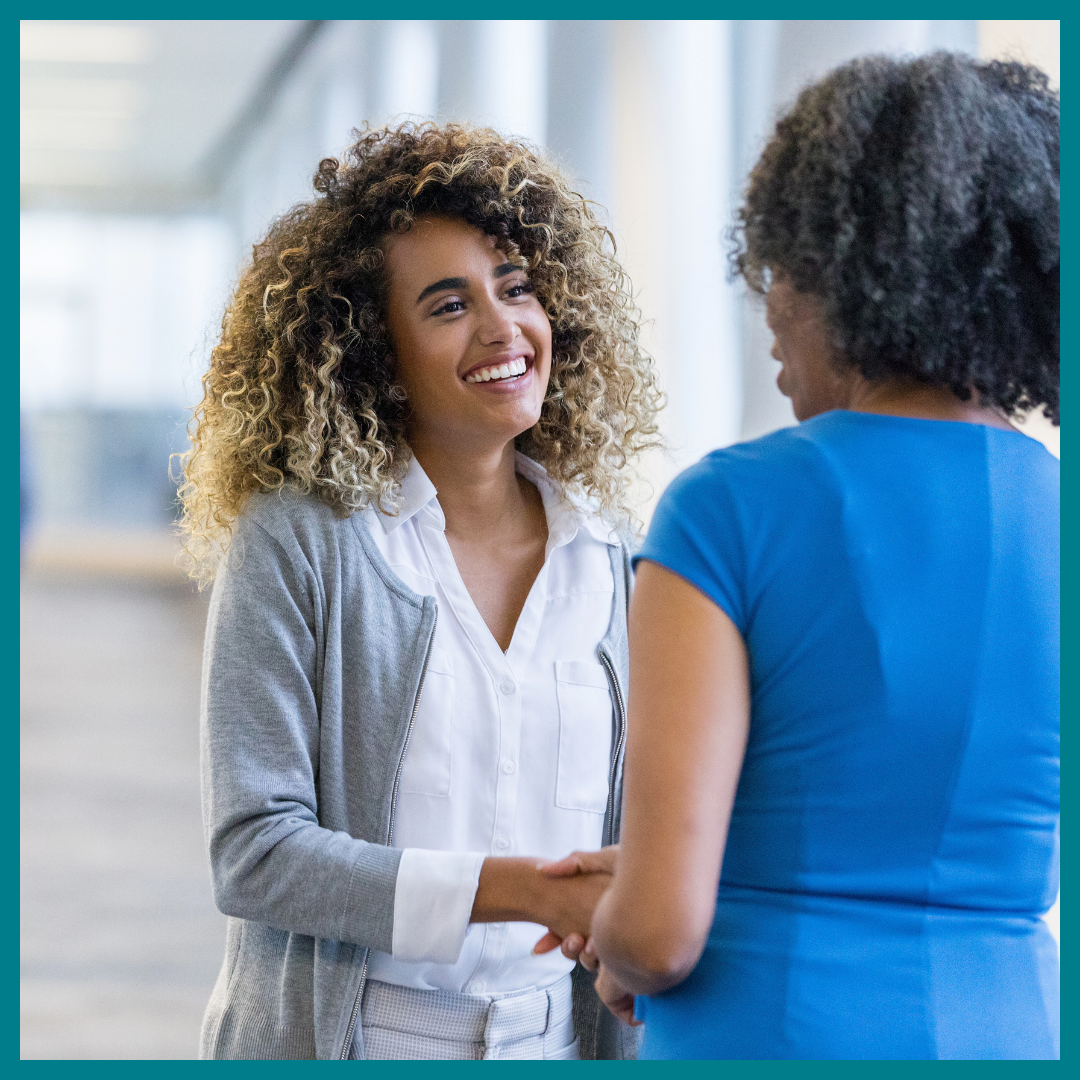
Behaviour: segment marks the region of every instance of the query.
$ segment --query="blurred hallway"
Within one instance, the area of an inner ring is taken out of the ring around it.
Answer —
[[[199,669],[208,595],[200,596],[173,571],[171,575],[119,578],[30,571],[22,582],[22,790],[21,794],[22,1058],[191,1058],[197,1055],[199,1022],[221,961],[225,919],[213,907],[199,815],[197,734]]]

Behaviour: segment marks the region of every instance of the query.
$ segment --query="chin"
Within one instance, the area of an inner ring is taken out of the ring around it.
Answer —
[[[535,426],[539,419],[539,415],[534,416],[517,414],[511,417],[487,417],[487,422],[478,421],[471,426],[474,432],[484,431],[483,442],[489,441],[507,443],[512,442],[520,435],[529,431]]]

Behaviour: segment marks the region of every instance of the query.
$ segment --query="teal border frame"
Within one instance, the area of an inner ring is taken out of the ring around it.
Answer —
[[[18,4],[19,19],[144,19],[152,9],[156,18],[209,19],[335,18],[362,19],[411,17],[425,19],[529,17],[626,20],[731,18],[753,10],[757,17],[846,19],[866,14],[865,6],[852,3],[706,3],[699,0],[627,0],[619,4],[606,0],[550,0],[541,11],[476,1],[458,7],[426,0],[404,4],[328,1],[306,5],[279,2],[169,3],[154,5],[119,0],[99,3],[51,2]],[[844,1078],[857,1076],[904,1077],[931,1066],[921,1062],[764,1062],[598,1062],[569,1068],[628,1069],[636,1075],[732,1078],[786,1076]],[[20,1070],[46,1076],[67,1068],[103,1075],[115,1068],[129,1075],[145,1067],[169,1076],[193,1066],[190,1062],[19,1061],[18,958],[12,947],[2,990],[9,1003],[0,1026],[5,1058],[19,1062]],[[877,12],[907,19],[932,17],[977,18],[1015,16],[1017,5],[989,2],[887,4]],[[18,685],[18,580],[14,573],[0,578],[1,664],[13,687]],[[1062,561],[1062,656],[1076,655],[1078,572],[1067,556]],[[1067,468],[1063,472],[1061,530],[1065,553],[1080,539],[1077,482]],[[368,1063],[365,1067],[399,1077],[462,1074],[469,1062]],[[18,709],[6,707],[3,726],[10,757],[5,771],[9,791],[18,791]],[[1061,58],[1071,55],[1073,23],[1062,18],[1061,3],[1034,2],[1024,5],[1027,18],[1061,18]],[[6,526],[0,536],[10,567],[19,565],[17,500],[10,500],[0,508]],[[2,294],[10,325],[18,320],[18,259],[9,259],[2,272],[9,281]],[[9,852],[5,905],[12,926],[19,921],[17,852]],[[1061,1067],[1057,1064],[961,1062],[940,1066],[952,1070],[1025,1070]],[[1080,683],[1067,662],[1062,679],[1062,718],[1075,717]],[[6,80],[18,98],[18,31],[12,17],[2,50],[13,60]],[[1075,979],[1064,962],[1067,952],[1063,952],[1062,1016],[1071,1016],[1076,1000]],[[1075,337],[1075,318],[1067,302],[1062,309],[1062,353],[1067,355]],[[304,1068],[304,1063],[230,1063],[230,1071],[240,1070]],[[18,251],[19,223],[17,212],[3,218],[9,251]],[[13,167],[8,174],[18,207],[18,138],[8,138]],[[540,1062],[508,1062],[494,1067],[519,1072],[550,1067]],[[1074,879],[1069,844],[1063,844],[1062,881]],[[0,437],[18,460],[18,431],[5,430]],[[1062,260],[1062,296],[1070,295],[1071,264]],[[1072,384],[1071,369],[1063,365],[1062,380],[1065,399]],[[1063,1057],[1071,1050],[1070,1025],[1063,1024]],[[17,135],[18,116],[13,109],[6,124],[10,135]],[[1063,238],[1072,230],[1067,212],[1062,215]],[[17,361],[9,358],[9,368],[18,373]],[[1061,741],[1066,746],[1071,728]]]

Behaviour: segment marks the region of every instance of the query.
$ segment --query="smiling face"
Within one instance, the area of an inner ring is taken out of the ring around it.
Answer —
[[[430,218],[417,220],[407,233],[391,235],[386,244],[389,287],[387,322],[398,363],[397,377],[404,387],[410,404],[409,441],[437,447],[452,440],[458,447],[501,448],[538,422],[551,368],[551,326],[523,268],[496,247],[494,239],[458,219]]]
[[[839,360],[819,298],[809,293],[798,292],[783,274],[776,273],[766,295],[766,321],[775,338],[771,355],[783,365],[776,381],[780,391],[791,399],[796,418],[801,422],[831,409],[845,408],[851,396],[852,387],[858,376],[855,369],[849,369]]]

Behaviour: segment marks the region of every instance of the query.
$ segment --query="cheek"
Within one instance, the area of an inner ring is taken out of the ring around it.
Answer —
[[[536,361],[538,369],[542,369],[545,378],[550,371],[553,335],[551,326],[542,308],[533,322],[529,335],[536,351]]]
[[[783,365],[783,370],[790,375],[790,369],[797,364],[797,358],[798,348],[792,349],[790,340],[783,334],[774,334],[773,347],[771,351],[772,357]]]
[[[407,333],[394,339],[398,379],[409,389],[422,392],[427,387],[432,391],[447,378],[447,373],[455,373],[455,367],[459,352],[453,348],[453,342],[446,340],[444,335],[411,335]]]

